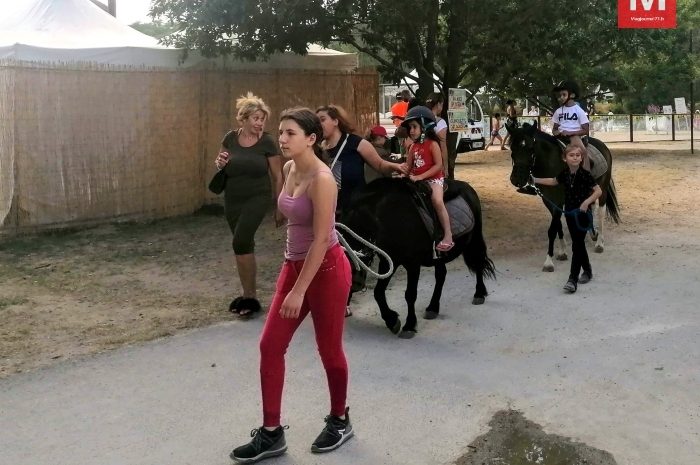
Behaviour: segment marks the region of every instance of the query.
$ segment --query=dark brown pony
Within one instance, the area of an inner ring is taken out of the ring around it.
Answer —
[[[562,158],[562,148],[558,140],[552,136],[539,130],[525,122],[521,127],[508,127],[511,138],[511,155],[513,164],[510,181],[514,186],[523,189],[529,186],[530,176],[543,178],[554,177],[567,167]],[[602,141],[589,137],[588,142],[599,150],[607,160],[608,170],[596,180],[602,191],[602,195],[593,207],[593,228],[590,235],[595,242],[594,252],[600,253],[604,252],[603,220],[605,216],[619,224],[619,207],[612,177],[613,160],[611,152]],[[567,260],[566,247],[561,220],[564,206],[564,186],[553,187],[539,186],[543,201],[550,213],[551,220],[548,232],[549,243],[543,271],[554,271],[553,261],[555,237],[559,237],[559,250],[555,258],[562,260]]]

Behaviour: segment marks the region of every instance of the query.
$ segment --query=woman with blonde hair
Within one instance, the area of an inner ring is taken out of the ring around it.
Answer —
[[[254,252],[254,236],[264,217],[279,195],[282,185],[282,163],[279,149],[274,138],[264,131],[264,126],[270,114],[270,110],[262,99],[249,92],[236,100],[238,129],[229,131],[223,138],[220,151],[215,161],[218,170],[225,170],[227,178],[225,192],[225,215],[233,236],[232,244],[243,295],[234,299],[229,306],[229,310],[243,318],[249,318],[259,311],[262,307],[257,299],[256,274],[256,262]],[[276,211],[275,218],[279,225],[281,218]]]

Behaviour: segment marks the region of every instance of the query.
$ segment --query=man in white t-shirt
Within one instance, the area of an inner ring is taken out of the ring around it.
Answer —
[[[574,145],[579,147],[584,155],[582,161],[583,168],[590,172],[590,162],[588,158],[586,148],[582,141],[581,136],[587,136],[589,133],[589,120],[586,113],[574,100],[577,96],[577,87],[573,83],[564,81],[555,87],[554,91],[561,106],[555,111],[552,117],[553,128],[552,133],[555,137],[562,138],[568,138],[570,145]]]

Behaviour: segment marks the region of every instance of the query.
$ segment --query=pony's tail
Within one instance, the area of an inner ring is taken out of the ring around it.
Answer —
[[[607,192],[606,207],[607,217],[613,221],[618,225],[620,221],[619,210],[619,205],[616,192],[615,185],[611,176]]]
[[[496,280],[496,271],[494,263],[488,256],[487,251],[487,246],[483,234],[482,212],[478,195],[472,188],[472,193],[476,200],[475,204],[470,204],[470,207],[474,209],[473,213],[475,222],[474,227],[471,233],[471,239],[463,255],[465,263],[472,272],[481,272],[485,278],[490,278]]]

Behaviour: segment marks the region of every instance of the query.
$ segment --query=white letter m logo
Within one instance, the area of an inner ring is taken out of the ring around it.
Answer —
[[[655,0],[640,0],[642,4],[643,9],[646,11],[650,11]],[[658,11],[666,11],[666,0],[658,0]],[[637,0],[630,0],[630,11],[636,11],[637,7]]]

